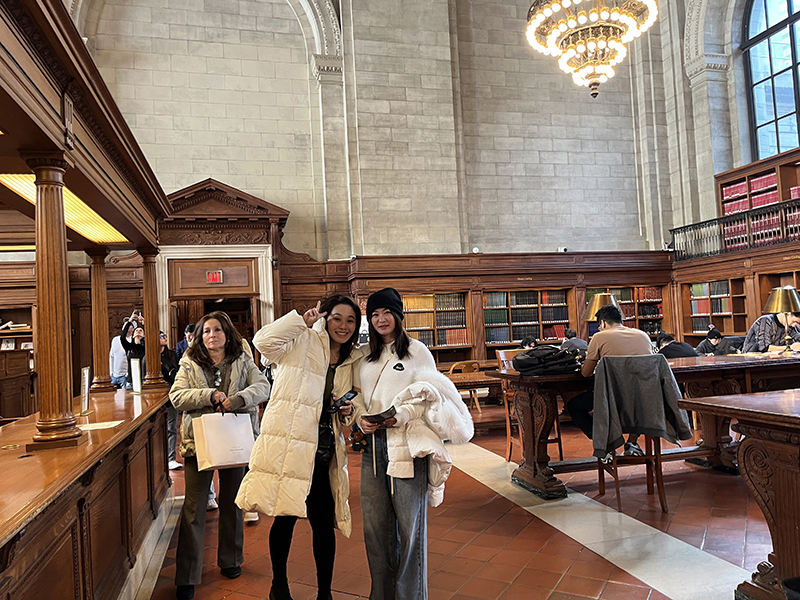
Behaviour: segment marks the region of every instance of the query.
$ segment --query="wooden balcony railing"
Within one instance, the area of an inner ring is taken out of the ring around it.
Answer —
[[[670,230],[673,236],[672,245],[676,261],[685,260],[791,242],[800,240],[800,199],[796,199],[724,216],[719,218]]]

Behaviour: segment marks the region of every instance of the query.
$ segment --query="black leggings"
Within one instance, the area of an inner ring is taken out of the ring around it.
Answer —
[[[306,499],[308,519],[312,529],[313,541],[313,551],[317,572],[318,598],[328,598],[331,590],[336,544],[334,527],[335,506],[330,483],[328,465],[316,463],[309,493]],[[273,586],[288,586],[287,564],[293,532],[297,517],[293,516],[279,516],[274,518],[269,537],[269,544],[273,575]]]

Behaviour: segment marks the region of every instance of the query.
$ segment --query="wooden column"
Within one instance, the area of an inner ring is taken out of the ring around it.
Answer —
[[[145,324],[145,338],[146,372],[143,383],[143,387],[152,388],[167,385],[162,376],[160,356],[161,350],[159,339],[159,318],[157,288],[156,263],[157,249],[153,248],[141,249],[137,249],[143,260],[143,288],[144,300],[143,313]]]
[[[63,178],[69,164],[61,157],[39,155],[23,157],[35,174],[36,194],[35,222],[36,234],[36,280],[37,324],[35,335],[40,403],[40,412],[33,444],[27,446],[28,450],[79,445],[88,438],[77,426],[72,407],[70,302],[68,280],[67,242],[63,200]]]
[[[272,220],[270,223],[270,241],[272,252],[273,305],[273,319],[276,319],[283,314],[281,290],[281,274],[280,263],[282,244],[281,239],[283,235],[277,220]],[[261,285],[266,285],[266,282],[262,282]],[[267,323],[261,323],[262,326]]]
[[[108,359],[110,347],[108,309],[107,280],[105,266],[105,261],[108,251],[104,247],[85,251],[92,258],[91,275],[92,334],[93,380],[91,387],[92,391],[112,391],[116,389],[111,382]]]

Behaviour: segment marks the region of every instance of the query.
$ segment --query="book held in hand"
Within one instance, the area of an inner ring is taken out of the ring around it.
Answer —
[[[384,421],[393,417],[396,415],[396,410],[394,406],[392,406],[382,412],[377,414],[365,415],[362,418],[367,421],[374,424],[382,424]]]

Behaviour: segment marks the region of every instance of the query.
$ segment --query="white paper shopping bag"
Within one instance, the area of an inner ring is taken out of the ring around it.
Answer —
[[[254,443],[254,437],[249,414],[225,413],[209,413],[192,420],[198,465],[198,470],[204,470],[244,466],[248,464]]]

